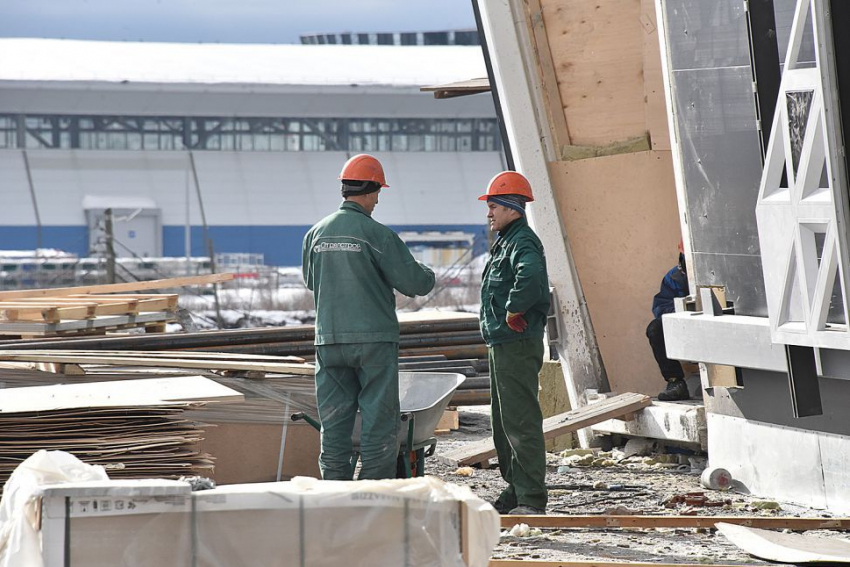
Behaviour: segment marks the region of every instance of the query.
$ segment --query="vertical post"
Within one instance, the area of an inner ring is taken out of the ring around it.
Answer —
[[[815,358],[814,348],[791,345],[785,345],[790,390],[793,412],[795,418],[823,415],[823,411]]]
[[[31,198],[36,222],[36,250],[42,249],[42,225],[32,176],[27,151],[24,149],[22,153]],[[23,117],[19,117],[19,121],[24,121]]]
[[[213,242],[209,235],[208,226],[206,218],[196,166],[194,158],[193,152],[189,150],[188,154],[193,178],[198,200],[204,235],[204,239],[206,243],[210,259],[211,272],[216,274],[216,269]],[[213,284],[214,292],[214,301],[216,313],[216,321],[218,328],[222,328],[222,318],[220,308],[218,289],[218,284]]]
[[[186,263],[185,271],[187,276],[192,275],[191,262],[192,255],[191,250],[191,231],[190,208],[191,196],[189,178],[189,172],[187,168],[186,174],[185,187],[185,217],[184,240],[185,261]]]
[[[113,213],[111,208],[107,208],[104,213],[105,231],[106,274],[107,283],[112,284],[116,283],[115,270],[114,234],[113,229]]]

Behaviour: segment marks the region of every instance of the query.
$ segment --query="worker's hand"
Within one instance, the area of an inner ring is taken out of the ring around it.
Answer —
[[[524,332],[528,325],[527,321],[523,318],[523,313],[516,313],[508,312],[506,317],[506,321],[509,327],[516,332],[520,333]]]

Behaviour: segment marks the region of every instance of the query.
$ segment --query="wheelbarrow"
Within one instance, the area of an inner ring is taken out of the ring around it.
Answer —
[[[401,422],[398,438],[397,478],[407,478],[424,475],[425,457],[433,455],[436,447],[435,429],[457,387],[466,379],[462,374],[451,373],[399,372],[399,380],[400,418]],[[360,446],[361,419],[358,412],[352,436],[354,452],[351,463],[353,471],[359,456]],[[293,421],[304,420],[316,429],[321,430],[321,422],[301,412],[290,416]]]

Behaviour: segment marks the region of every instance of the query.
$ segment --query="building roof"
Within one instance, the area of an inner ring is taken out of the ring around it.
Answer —
[[[198,44],[115,42],[46,39],[2,38],[0,42],[0,81],[34,81],[196,84],[313,85],[351,85],[416,86],[453,82],[487,75],[481,49],[476,46],[303,45],[231,44]]]

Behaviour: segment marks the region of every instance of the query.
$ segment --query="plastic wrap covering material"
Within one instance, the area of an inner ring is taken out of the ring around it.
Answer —
[[[0,502],[0,567],[39,567],[43,565],[38,527],[39,511],[38,492],[47,485],[81,481],[108,482],[108,478],[103,467],[84,463],[72,455],[61,451],[46,451],[42,450],[35,453],[18,466],[4,486],[2,498]]]
[[[262,566],[408,566],[485,567],[499,536],[499,517],[494,509],[467,490],[432,478],[351,482],[325,481],[301,477],[290,482],[236,485],[190,493],[188,484],[170,481],[110,481],[52,486],[42,489],[42,537],[45,566],[205,567]]]

